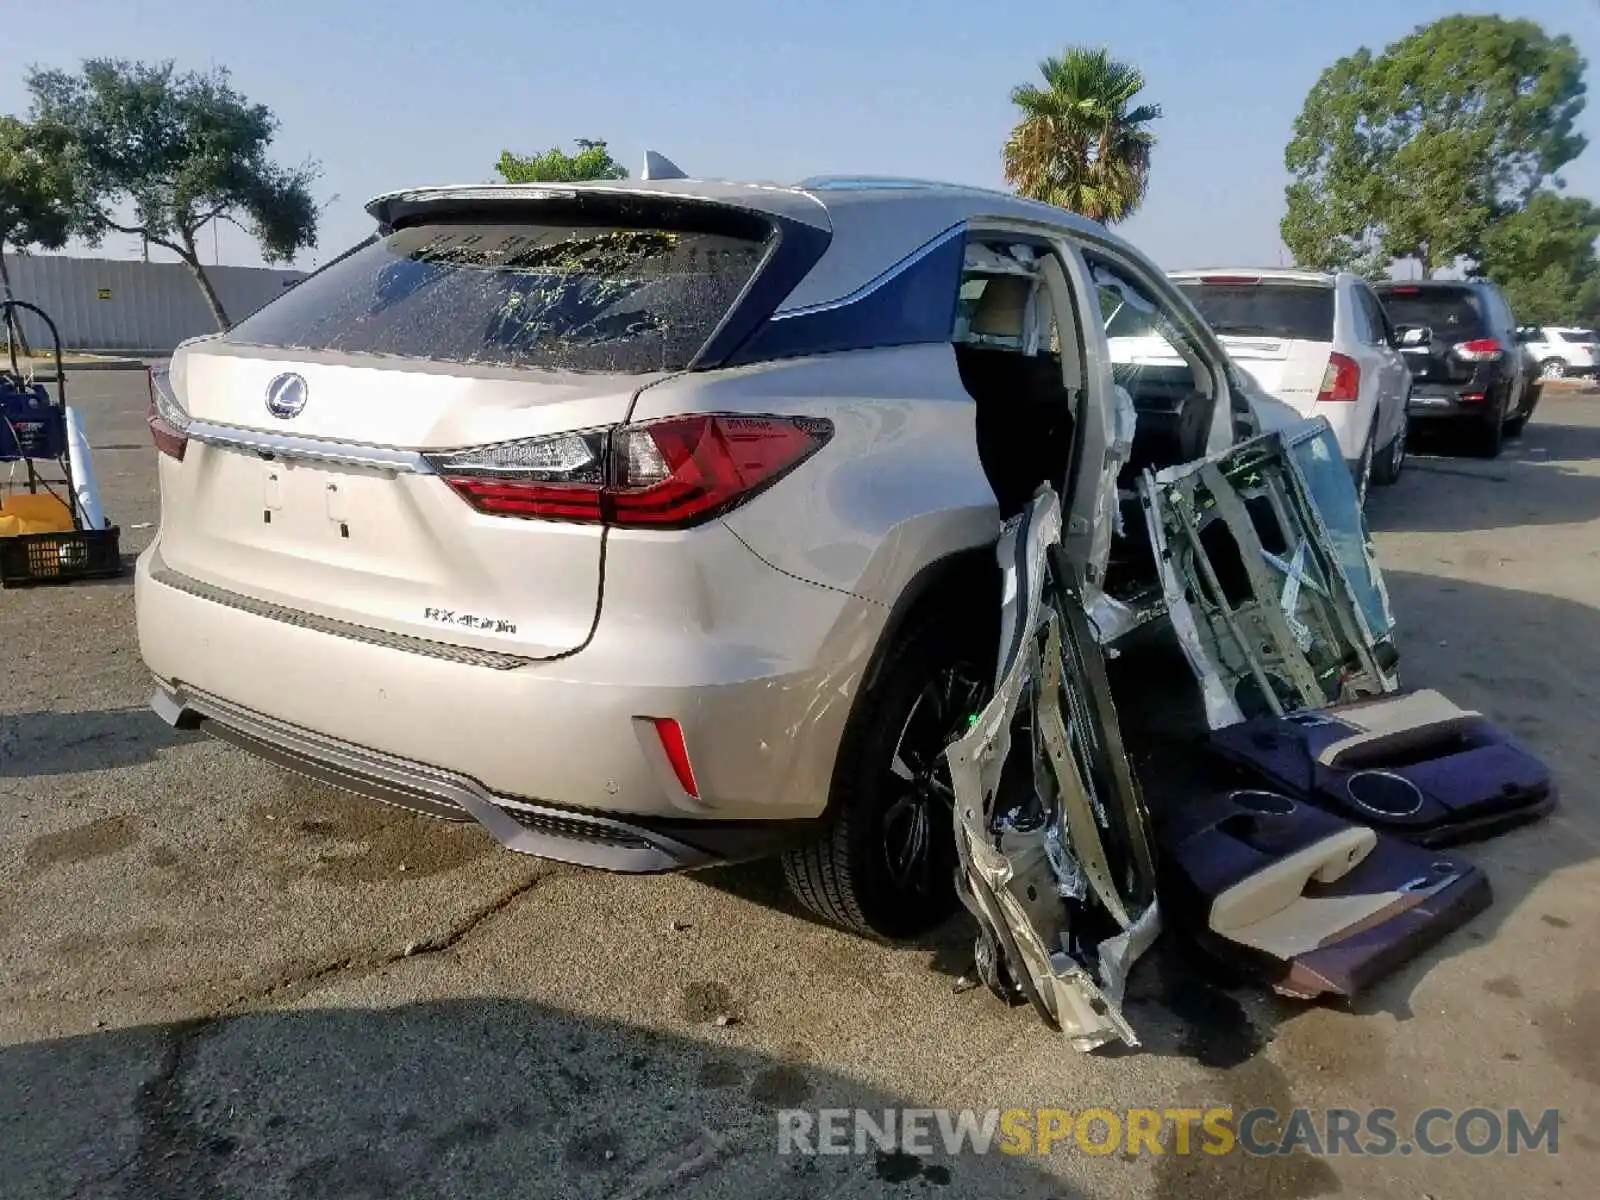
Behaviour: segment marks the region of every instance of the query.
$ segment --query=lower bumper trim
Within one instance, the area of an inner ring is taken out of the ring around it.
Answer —
[[[334,740],[177,684],[158,683],[150,706],[169,726],[194,728],[310,779],[428,816],[455,821],[475,821],[507,849],[546,859],[623,873],[648,874],[690,869],[756,856],[800,822],[705,822],[710,849],[641,823],[495,794],[470,777]],[[736,826],[759,826],[755,837],[741,842]],[[676,821],[674,831],[691,823]]]

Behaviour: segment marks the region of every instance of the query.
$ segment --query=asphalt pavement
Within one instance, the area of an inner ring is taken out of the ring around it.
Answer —
[[[771,864],[664,878],[620,878],[514,857],[473,828],[432,822],[309,784],[200,736],[171,733],[144,709],[149,686],[136,650],[130,580],[0,593],[0,1197],[714,1196],[1103,1196],[1235,1200],[1247,1196],[1582,1196],[1600,1162],[1600,987],[1595,916],[1600,907],[1600,745],[1600,400],[1552,392],[1526,434],[1498,462],[1416,457],[1397,487],[1376,491],[1370,511],[1400,627],[1404,677],[1482,711],[1549,759],[1565,798],[1553,819],[1465,851],[1493,880],[1495,906],[1350,1008],[1289,1003],[1211,974],[1176,946],[1161,946],[1135,969],[1127,1011],[1147,1043],[1137,1054],[1078,1056],[1030,1014],[963,985],[968,931],[959,921],[915,946],[882,946],[821,926],[794,908]],[[1223,1157],[1174,1153],[1089,1155],[1068,1140],[1049,1155],[779,1155],[776,1110],[897,1105],[1020,1108],[1235,1107],[1560,1108],[1557,1154]],[[130,555],[147,544],[159,515],[141,375],[112,371],[74,376],[108,510]]]

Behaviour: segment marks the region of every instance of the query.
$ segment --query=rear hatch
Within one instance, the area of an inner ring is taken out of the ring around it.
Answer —
[[[588,640],[601,596],[605,533],[595,496],[610,453],[609,429],[625,421],[640,388],[690,366],[760,266],[768,241],[748,211],[674,203],[671,220],[655,223],[649,202],[635,198],[626,214],[537,204],[486,212],[429,211],[340,258],[223,336],[186,346],[173,359],[164,411],[188,434],[181,457],[163,456],[161,557],[167,569],[236,595],[369,628],[538,658],[570,652]],[[559,482],[565,508],[495,494],[507,471]]]
[[[1267,392],[1306,416],[1311,413],[1322,385],[1334,339],[1335,317],[1335,290],[1331,283],[1234,274],[1185,277],[1174,282],[1203,315],[1235,362]]]
[[[1491,335],[1479,295],[1470,287],[1396,285],[1380,288],[1379,297],[1392,326],[1399,335],[1410,329],[1428,329],[1431,334],[1431,346],[1401,348],[1415,384],[1464,385],[1474,380],[1477,362],[1465,360],[1454,350],[1465,342],[1489,339]]]

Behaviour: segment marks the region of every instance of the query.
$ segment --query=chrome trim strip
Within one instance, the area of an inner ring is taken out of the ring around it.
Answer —
[[[305,461],[370,468],[404,474],[430,475],[435,473],[427,459],[418,451],[324,440],[288,434],[282,434],[199,421],[190,421],[186,431],[189,439],[218,447],[243,451],[267,458]]]
[[[769,320],[773,322],[840,309],[866,298],[954,239],[965,235],[967,225],[963,222],[955,225],[911,253],[851,293],[837,299],[773,313]]]
[[[517,669],[540,661],[535,658],[434,641],[428,639],[376,629],[305,612],[244,595],[194,579],[158,562],[151,565],[150,576],[152,581],[194,597],[288,625],[357,642],[465,665],[504,671]]]

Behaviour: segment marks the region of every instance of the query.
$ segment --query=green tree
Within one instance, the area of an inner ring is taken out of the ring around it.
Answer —
[[[75,233],[84,233],[80,200],[73,172],[68,141],[61,130],[2,115],[0,119],[0,287],[6,300],[15,298],[4,256],[7,248],[23,252],[32,247],[59,251]]]
[[[1550,36],[1533,21],[1461,14],[1424,26],[1375,55],[1365,47],[1328,67],[1311,90],[1296,121],[1284,160],[1292,177],[1280,233],[1300,264],[1325,269],[1385,270],[1396,258],[1415,258],[1429,276],[1465,257],[1476,258],[1489,227],[1545,186],[1559,182],[1558,171],[1583,151],[1587,140],[1574,127],[1584,104],[1583,59],[1568,36]]]
[[[1029,83],[1014,88],[1010,98],[1023,115],[1006,140],[1003,153],[1005,178],[1020,194],[1110,224],[1124,220],[1135,211],[1146,195],[1154,136],[1147,127],[1162,115],[1158,104],[1131,105],[1146,83],[1140,70],[1112,58],[1108,50],[1069,46],[1060,58],[1047,58],[1039,65],[1044,87]]]
[[[177,255],[195,278],[221,330],[231,323],[200,262],[196,238],[210,221],[225,221],[251,234],[267,262],[291,261],[298,251],[315,247],[319,214],[309,187],[320,172],[312,162],[291,169],[277,165],[267,155],[279,123],[267,107],[251,103],[232,87],[227,70],[178,74],[170,61],[154,65],[107,59],[86,60],[80,74],[34,69],[27,76],[35,118],[65,130],[74,148],[79,185],[90,202],[88,221],[92,229],[136,235]]]
[[[598,180],[620,180],[628,177],[628,170],[613,159],[604,140],[576,139],[577,153],[569,154],[557,147],[532,156],[519,156],[508,150],[503,151],[496,165],[497,172],[509,183],[559,183]]]
[[[1595,241],[1600,235],[1600,207],[1585,199],[1541,191],[1532,196],[1524,207],[1499,219],[1486,233],[1475,272],[1498,283],[1519,320],[1532,324],[1568,324],[1584,320],[1600,286],[1600,261],[1596,260]]]

